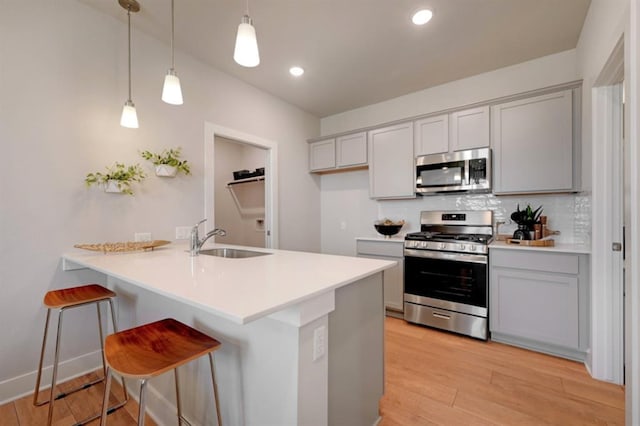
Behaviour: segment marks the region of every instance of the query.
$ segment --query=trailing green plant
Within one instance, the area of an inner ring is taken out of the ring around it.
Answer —
[[[112,167],[106,167],[106,173],[97,172],[87,174],[85,181],[87,188],[95,184],[99,185],[106,186],[109,181],[115,181],[118,187],[121,192],[130,195],[134,195],[131,186],[132,182],[142,182],[146,176],[145,172],[139,164],[128,166],[118,162],[116,162]]]
[[[180,160],[181,154],[181,148],[180,147],[173,149],[164,149],[158,154],[147,150],[140,153],[143,158],[152,162],[155,166],[162,165],[168,165],[176,168],[178,172],[182,172],[186,175],[190,175],[190,167],[187,160]]]

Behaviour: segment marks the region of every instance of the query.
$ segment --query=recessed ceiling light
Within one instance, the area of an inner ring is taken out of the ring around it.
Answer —
[[[432,11],[428,9],[424,9],[415,13],[412,18],[412,22],[416,25],[423,25],[430,21],[433,15]]]
[[[296,77],[298,77],[304,74],[304,69],[298,66],[294,66],[289,69],[290,74]]]

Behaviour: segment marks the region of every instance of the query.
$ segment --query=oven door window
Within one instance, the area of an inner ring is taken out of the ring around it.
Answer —
[[[487,307],[487,265],[483,264],[460,261],[424,258],[405,256],[405,293],[453,302],[482,307]]]

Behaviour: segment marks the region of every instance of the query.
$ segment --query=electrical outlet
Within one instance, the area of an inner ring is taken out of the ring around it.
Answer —
[[[190,237],[191,230],[192,226],[177,226],[175,229],[175,236],[176,240],[187,239],[191,238]]]
[[[135,242],[139,242],[152,241],[152,234],[147,232],[143,233],[134,233],[134,240]]]
[[[326,326],[320,326],[314,330],[313,339],[313,362],[324,356],[326,350],[325,346],[326,338]]]

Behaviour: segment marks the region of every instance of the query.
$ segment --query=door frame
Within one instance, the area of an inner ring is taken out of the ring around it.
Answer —
[[[266,150],[265,179],[265,247],[277,249],[279,245],[278,218],[278,169],[277,165],[278,151],[278,144],[273,141],[254,135],[205,121],[204,130],[204,216],[207,219],[206,226],[207,231],[215,226],[215,196],[214,192],[215,184],[215,137],[219,136]]]

